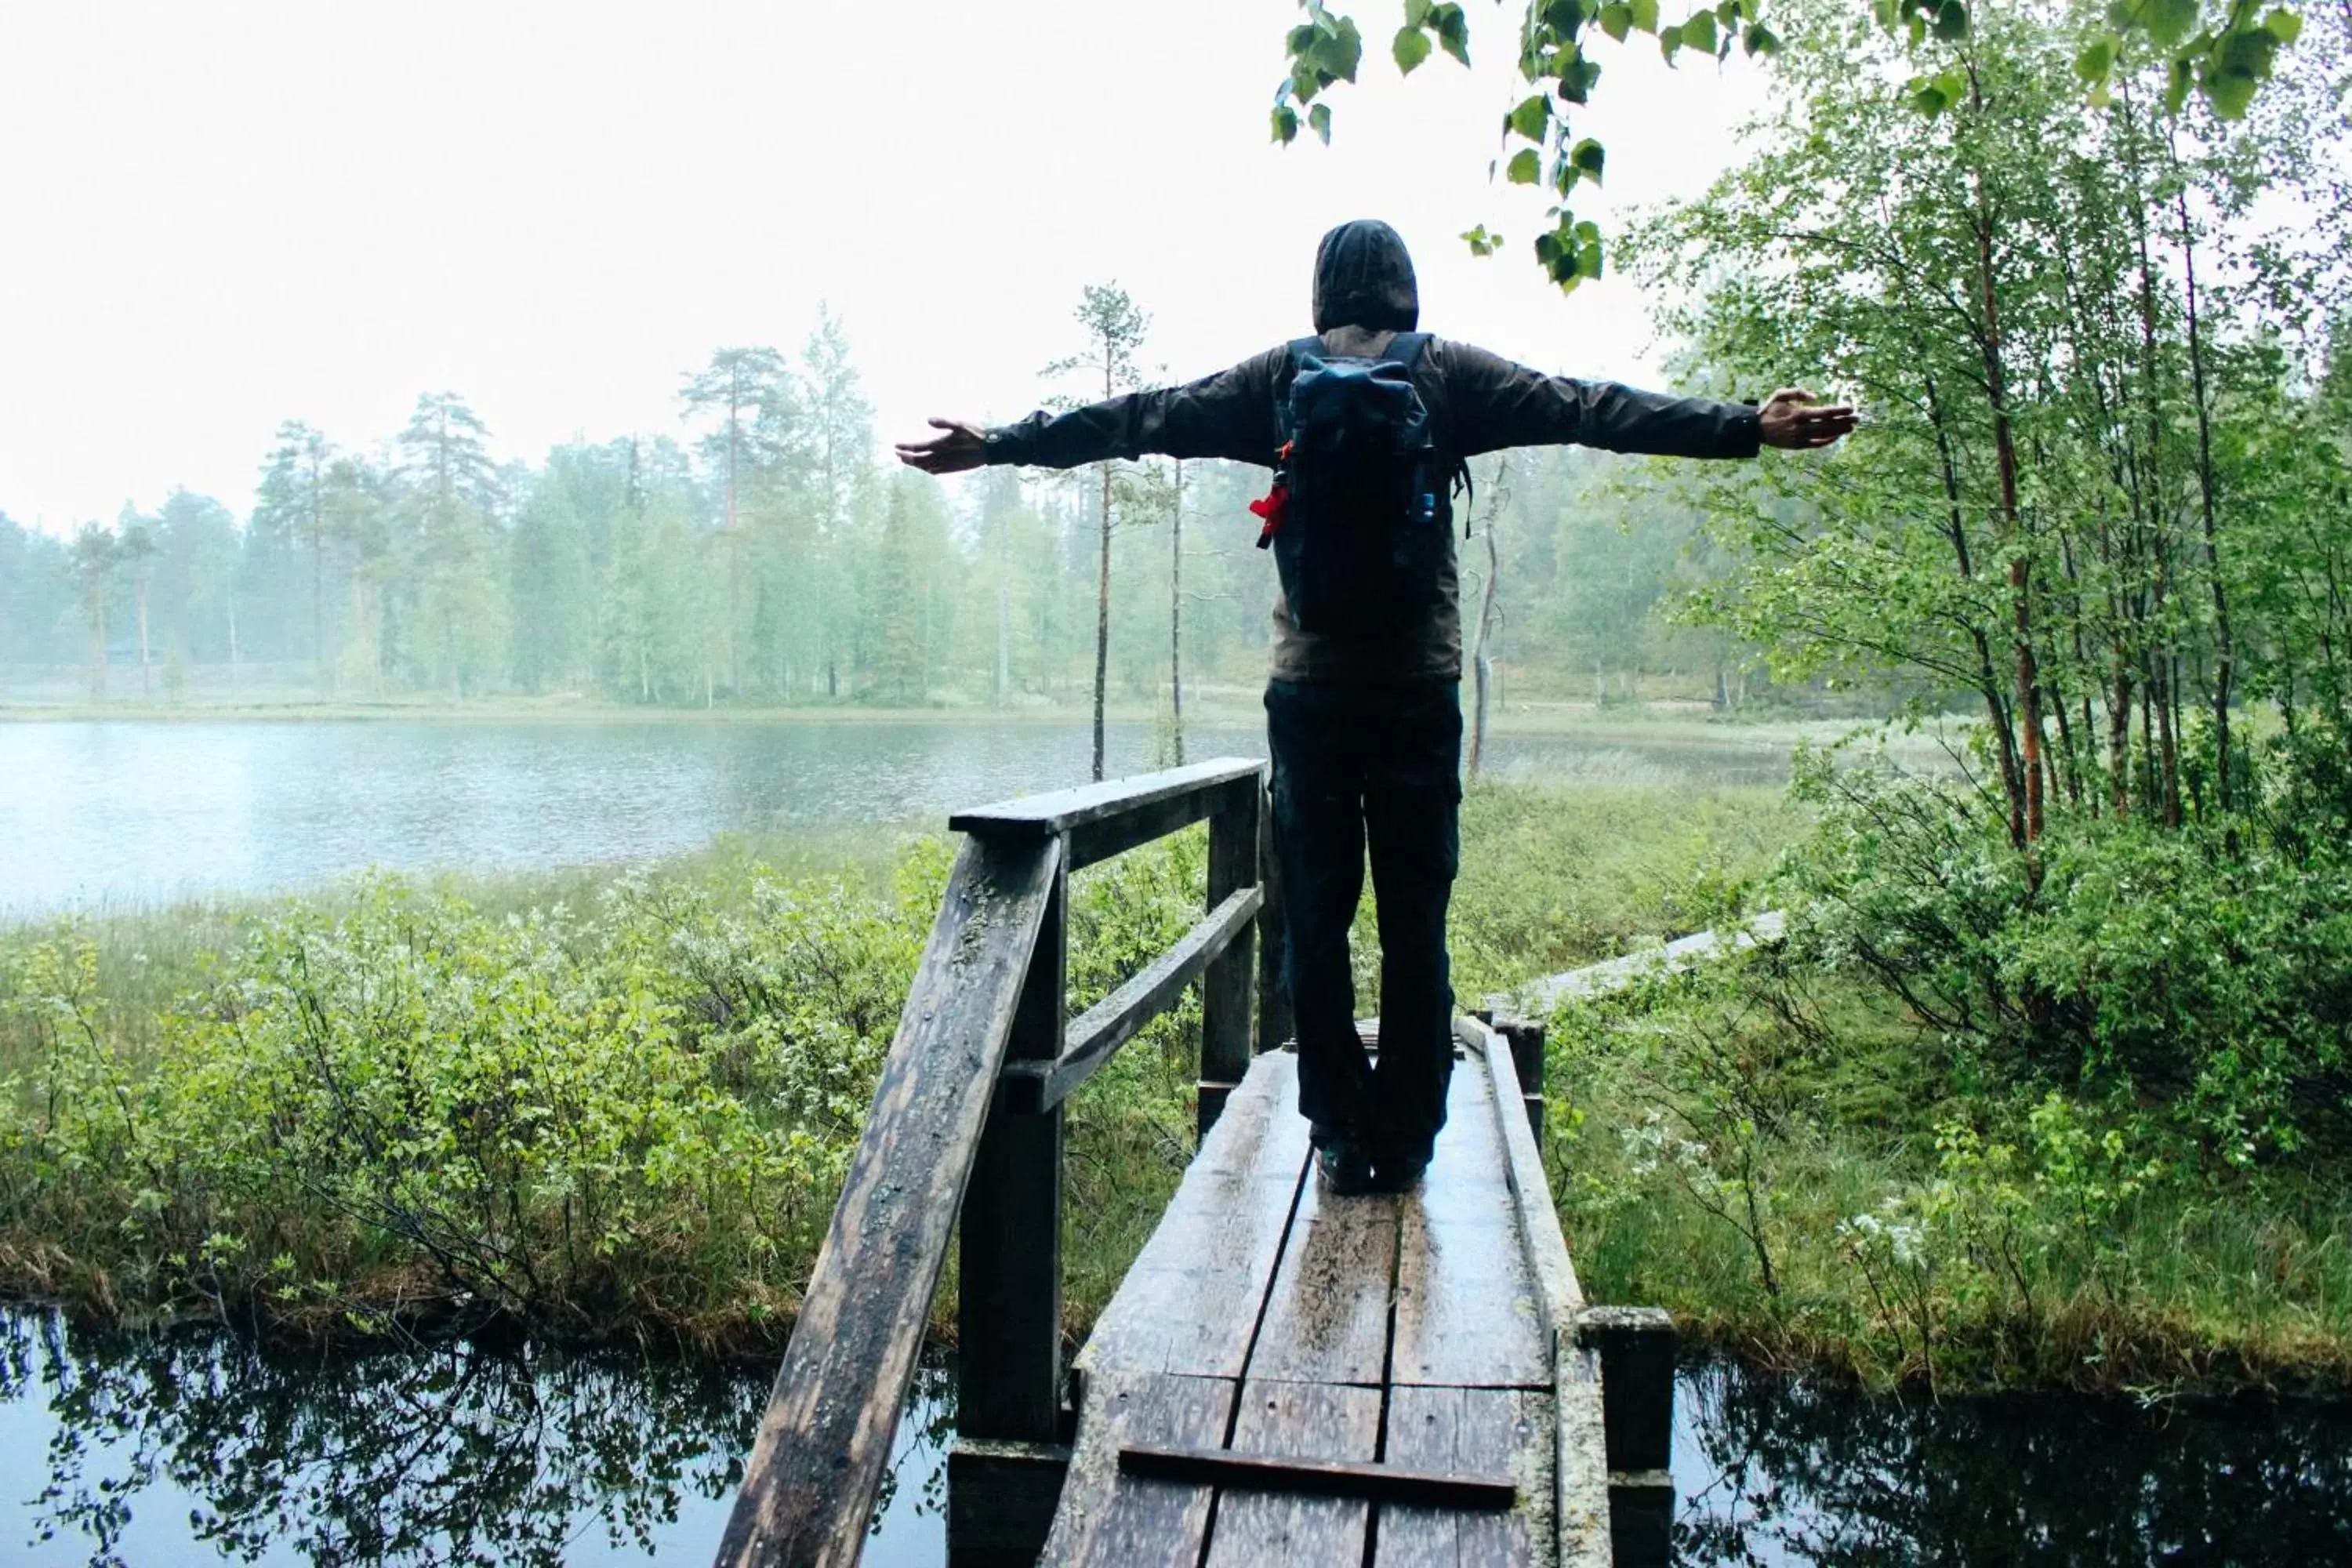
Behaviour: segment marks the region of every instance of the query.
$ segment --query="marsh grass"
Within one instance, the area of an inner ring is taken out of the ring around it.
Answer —
[[[2057,1386],[2153,1396],[2260,1387],[2338,1394],[2352,1383],[2352,1189],[2327,1165],[2235,1170],[2127,1100],[2082,1100],[1924,1048],[1917,1030],[1858,985],[1812,975],[1791,1004],[1789,977],[1762,957],[1638,994],[1563,1009],[1554,1021],[1549,1162],[1564,1224],[1589,1297],[1666,1306],[1688,1335],[1780,1368],[1830,1368],[1874,1387],[1913,1387],[1937,1394]]]
[[[193,902],[0,929],[0,1290],[55,1298],[96,1321],[222,1318],[279,1340],[359,1339],[511,1326],[570,1341],[669,1342],[709,1352],[770,1348],[789,1324],[937,899],[948,847],[899,833],[727,841],[655,867],[351,882],[299,897]],[[2326,1167],[2219,1170],[2129,1105],[2063,1102],[1932,1040],[1860,986],[1727,971],[1562,1015],[1552,1033],[1550,1151],[1556,1195],[1590,1297],[1666,1305],[1692,1336],[1780,1365],[1830,1366],[1881,1386],[2168,1388],[2352,1382],[2352,1194]],[[1626,787],[1479,784],[1466,797],[1452,945],[1465,1005],[1532,977],[1612,956],[1748,909],[1801,816],[1776,790]],[[1191,1154],[1199,1011],[1190,994],[1069,1102],[1065,1233],[1066,1326],[1083,1335],[1154,1226]],[[1203,905],[1205,836],[1197,828],[1074,879],[1070,1006],[1087,1006],[1184,931]],[[381,1068],[399,1089],[373,1124],[343,1119],[318,1093],[303,1018],[323,1026],[344,1073]],[[1359,935],[1360,1008],[1378,1009],[1370,889]],[[562,1223],[593,1201],[605,1223],[592,1239]],[[952,1336],[953,1265],[931,1321]],[[400,1125],[397,1159],[360,1134]]]

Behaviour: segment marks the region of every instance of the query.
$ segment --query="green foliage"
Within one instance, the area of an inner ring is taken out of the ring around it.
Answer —
[[[1634,31],[1653,36],[1670,65],[1684,49],[1725,60],[1736,43],[1748,57],[1780,53],[1781,37],[1765,23],[1763,0],[1731,0],[1696,7],[1679,23],[1661,25],[1657,0],[1553,0],[1528,5],[1520,29],[1518,73],[1536,91],[1506,119],[1507,133],[1537,145],[1513,153],[1507,166],[1509,184],[1547,185],[1563,199],[1544,212],[1551,229],[1537,244],[1536,261],[1564,292],[1601,273],[1599,232],[1589,237],[1565,201],[1583,174],[1598,178],[1600,148],[1587,138],[1594,161],[1589,169],[1573,156],[1567,110],[1589,103],[1601,68],[1584,52],[1587,24],[1620,45]],[[2218,117],[2242,120],[2273,69],[2276,53],[2301,36],[2301,15],[2284,6],[2263,15],[2235,0],[2115,0],[2076,64],[2097,105],[2107,103],[2109,78],[2118,57],[2143,37],[2156,47],[2158,68],[2168,74],[2168,113],[2179,113],[2191,81]],[[1959,105],[1977,66],[1977,0],[1868,0],[1868,15],[1913,53],[1956,52],[1960,62],[1916,78],[1903,96],[1912,109],[1931,119]],[[1299,109],[1339,80],[1354,81],[1362,47],[1353,17],[1333,13],[1322,0],[1298,0],[1309,20],[1291,29],[1284,41],[1291,69],[1276,89],[1273,137],[1286,144],[1296,138]],[[1391,50],[1401,74],[1409,75],[1429,58],[1432,36],[1462,63],[1468,64],[1468,22],[1460,5],[1408,0]],[[1528,153],[1549,160],[1549,175],[1527,174]],[[1328,142],[1328,106],[1317,105],[1316,131]],[[1493,247],[1471,239],[1473,254],[1489,255]],[[2210,8],[2210,25],[2196,30]]]
[[[1469,999],[1703,929],[1737,913],[1785,841],[1801,828],[1801,818],[1763,788],[1678,792],[1671,814],[1659,811],[1659,791],[1635,786],[1534,787],[1481,782],[1472,784],[1463,802],[1462,868],[1453,900],[1449,930],[1457,994]],[[1369,922],[1359,933],[1359,948],[1370,942]]]
[[[1553,1020],[1550,1110],[1554,1185],[1588,1292],[1666,1304],[1692,1332],[1771,1360],[1833,1366],[1877,1386],[1916,1384],[1941,1393],[2057,1384],[2149,1393],[2287,1376],[2339,1387],[2352,1370],[2352,1265],[2336,1238],[2352,1206],[2339,1176],[2238,1173],[2207,1164],[2196,1142],[2118,1100],[1989,1077],[1966,1052],[1931,1049],[1874,992],[1820,971],[1797,952],[1753,954],[1719,969],[1570,1007]]]
[[[898,895],[879,904],[839,883],[753,882],[747,905],[728,910],[687,886],[625,878],[584,917],[562,905],[502,919],[391,879],[370,882],[333,915],[293,906],[261,921],[164,1017],[152,1054],[125,1052],[110,1022],[92,942],[66,936],[15,952],[10,1029],[17,1043],[0,1230],[29,1258],[60,1253],[104,1300],[255,1316],[308,1332],[387,1326],[385,1302],[408,1314],[506,1317],[582,1339],[635,1323],[692,1334],[787,1313],[822,1227],[937,897],[937,856],[911,862]]]
[[[1951,783],[1905,776],[1878,765],[1837,767],[1819,755],[1801,763],[1798,794],[1820,812],[1815,832],[1787,858],[1777,896],[1799,914],[1791,942],[1812,961],[1882,983],[1936,1046],[2014,1070],[2049,1072],[2091,1093],[2129,1093],[2159,1107],[2214,1160],[2234,1166],[2340,1147],[2352,1127],[2352,867],[2339,843],[2282,845],[2245,822],[2169,830],[2138,818],[2068,818],[2040,843],[2036,876],[2011,848],[2001,818]]]

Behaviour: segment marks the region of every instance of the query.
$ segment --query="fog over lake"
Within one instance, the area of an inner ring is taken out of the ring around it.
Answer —
[[[723,833],[940,825],[951,808],[1085,782],[1090,739],[1084,722],[914,719],[905,721],[181,722],[41,722],[0,726],[0,912],[16,915],[310,886],[369,868],[509,869],[642,859],[694,849]],[[1507,778],[1675,784],[1772,784],[1787,778],[1786,745],[1748,736],[1694,737],[1684,728],[1653,735],[1501,736],[1489,742],[1489,771]],[[1234,724],[1188,731],[1188,756],[1265,755],[1263,730]],[[1149,770],[1159,742],[1149,723],[1110,725],[1108,768],[1114,775]]]

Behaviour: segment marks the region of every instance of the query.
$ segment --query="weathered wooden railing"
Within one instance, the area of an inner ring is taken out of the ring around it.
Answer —
[[[1265,900],[1258,873],[1262,763],[1224,760],[957,813],[950,826],[965,836],[803,1302],[717,1561],[723,1565],[848,1564],[857,1560],[959,1214],[959,1448],[950,1469],[988,1483],[965,1491],[1019,1502],[1057,1489],[1066,1450],[1060,1260],[1064,1100],[1197,978],[1202,1006],[1198,1121],[1205,1131],[1250,1063],[1255,929]],[[1076,1020],[1065,1016],[1069,874],[1206,818],[1209,823],[1208,915],[1164,955]]]

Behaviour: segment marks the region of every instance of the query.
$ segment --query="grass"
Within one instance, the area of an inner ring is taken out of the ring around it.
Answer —
[[[873,832],[730,840],[656,867],[353,882],[299,897],[204,901],[0,930],[0,1077],[13,1102],[0,1133],[0,1289],[58,1297],[94,1318],[228,1317],[285,1338],[342,1337],[499,1317],[562,1338],[666,1338],[711,1349],[768,1342],[790,1317],[938,895],[943,845]],[[1469,845],[1459,894],[1465,984],[1495,984],[1637,942],[1760,859],[1781,806],[1762,790],[1695,795],[1686,813],[1640,838],[1641,790],[1476,787],[1466,804]],[[1071,1105],[1066,1297],[1072,1328],[1083,1331],[1151,1230],[1189,1156],[1197,1004],[1190,999],[1133,1043]],[[1072,1007],[1084,1007],[1180,935],[1201,907],[1205,847],[1200,829],[1081,875],[1073,892]],[[319,1089],[322,1078],[384,1097],[358,1110]],[[578,1127],[606,1129],[595,1148],[574,1147]],[[612,1233],[583,1239],[590,1208]]]
[[[2232,1171],[2159,1119],[2126,1105],[2077,1101],[1939,1058],[1935,1044],[1875,996],[1833,976],[1790,974],[1762,955],[1637,996],[1572,1006],[1555,1018],[1549,1154],[1557,1201],[1589,1296],[1666,1306],[1688,1336],[1780,1368],[1829,1369],[1874,1387],[1916,1387],[1931,1394],[2055,1387],[2152,1396],[2261,1388],[2339,1394],[2352,1386],[2352,1190],[2328,1165]]]
[[[346,1338],[509,1320],[557,1339],[670,1341],[708,1351],[770,1346],[790,1321],[939,892],[940,842],[869,832],[726,841],[658,866],[348,885],[298,898],[205,902],[0,930],[0,1290],[59,1298],[92,1319],[226,1318],[283,1339]],[[1851,982],[1755,960],[1555,1019],[1549,1153],[1558,1201],[1588,1296],[1668,1306],[1691,1337],[1782,1366],[1830,1367],[1878,1386],[2168,1390],[2352,1384],[2352,1187],[2327,1166],[2224,1171],[2131,1105],[2074,1103],[1956,1057]],[[1464,1003],[1751,910],[1802,816],[1773,789],[1657,789],[1478,784],[1466,795],[1452,943]],[[1083,1333],[1151,1231],[1190,1155],[1197,1005],[1191,998],[1130,1044],[1070,1105],[1065,1253],[1067,1324]],[[1199,828],[1075,879],[1070,1005],[1096,1000],[1198,918],[1205,852]],[[318,1095],[320,1060],[389,1096],[369,1122]],[[1360,1009],[1377,1010],[1370,900],[1359,927]],[[933,1327],[952,1333],[952,1272]]]

